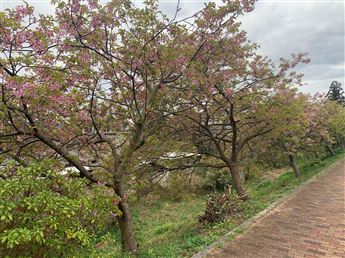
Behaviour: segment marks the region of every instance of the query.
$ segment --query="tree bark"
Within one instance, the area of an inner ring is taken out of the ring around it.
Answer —
[[[117,217],[117,220],[119,224],[121,235],[121,242],[123,251],[132,253],[133,254],[137,254],[138,250],[135,234],[134,224],[130,207],[128,203],[127,198],[123,190],[122,189],[122,183],[117,182],[119,183],[115,184],[114,190],[117,195],[121,198],[121,200],[118,206],[120,211],[122,212],[122,216]]]
[[[335,155],[335,153],[333,149],[330,144],[327,144],[326,147],[329,153],[333,156]]]
[[[315,158],[318,160],[321,160],[320,153],[318,151],[314,151]]]
[[[299,178],[300,176],[301,175],[298,167],[296,161],[295,157],[292,155],[288,155],[289,157],[290,165],[293,170],[294,173],[297,179],[298,176]]]
[[[121,200],[118,206],[121,212],[122,212],[122,216],[117,218],[120,227],[121,235],[122,249],[133,254],[137,254],[138,250],[135,234],[134,223],[132,217],[132,213],[129,205],[127,200],[126,191],[124,190],[123,177],[128,170],[131,158],[135,152],[144,142],[142,138],[142,133],[143,129],[141,123],[137,123],[129,144],[122,157],[119,161],[116,158],[116,154],[114,157],[114,172],[113,176],[114,190],[117,195],[121,198]]]
[[[248,196],[243,185],[240,174],[237,164],[230,163],[228,166],[232,179],[232,183],[240,199],[245,200],[249,197]]]
[[[241,183],[244,184],[246,180],[246,175],[244,171],[239,169],[238,171]]]

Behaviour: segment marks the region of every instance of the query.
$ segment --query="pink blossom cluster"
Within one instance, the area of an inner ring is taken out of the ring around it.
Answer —
[[[14,16],[17,21],[22,21],[24,18],[25,17],[32,14],[33,12],[33,8],[28,6],[20,5],[15,8],[15,16]]]
[[[14,96],[18,98],[22,97],[26,95],[33,94],[33,93],[35,89],[35,84],[28,82],[23,83],[19,83],[15,81],[11,80],[9,80],[7,84],[7,87],[9,90],[13,95]]]

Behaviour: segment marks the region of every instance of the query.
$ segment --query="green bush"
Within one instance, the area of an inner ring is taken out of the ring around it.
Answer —
[[[118,198],[112,194],[110,190],[101,185],[87,186],[85,180],[64,176],[51,169],[51,161],[32,164],[26,167],[18,167],[10,166],[0,172],[7,177],[0,180],[0,257],[13,256],[55,257],[60,256],[77,246],[87,246],[93,238],[96,231],[105,226],[107,219],[120,214],[117,207]]]
[[[222,191],[230,185],[231,185],[231,177],[228,170],[226,169],[215,169],[209,168],[206,172],[204,185],[206,189],[214,191],[216,190],[220,190]]]

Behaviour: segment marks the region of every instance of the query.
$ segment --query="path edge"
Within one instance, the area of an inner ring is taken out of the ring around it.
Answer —
[[[244,230],[248,229],[252,225],[267,214],[277,207],[296,195],[299,192],[307,185],[313,182],[321,176],[325,174],[330,170],[335,167],[340,163],[344,161],[345,157],[341,157],[341,158],[325,168],[321,171],[310,178],[303,182],[295,188],[293,189],[284,196],[275,201],[271,204],[265,209],[261,211],[252,217],[248,219],[224,235],[220,237],[205,248],[201,251],[194,254],[191,258],[204,258],[212,250],[224,244],[229,241],[229,238],[237,236],[241,232],[240,234],[242,234]]]

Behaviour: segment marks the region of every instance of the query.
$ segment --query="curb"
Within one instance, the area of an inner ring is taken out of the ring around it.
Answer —
[[[325,174],[334,167],[338,165],[340,162],[344,161],[344,157],[343,157],[336,161],[332,164],[328,166],[318,173],[314,175],[309,179],[303,182],[294,189],[286,194],[286,195],[275,201],[266,208],[244,222],[216,240],[203,250],[199,252],[194,254],[191,258],[202,258],[207,257],[207,254],[212,250],[224,244],[229,241],[229,238],[236,236],[240,232],[242,232],[247,229],[261,218],[270,212],[275,208],[281,204],[285,202],[294,196],[299,192],[307,185],[313,182],[321,176]]]

